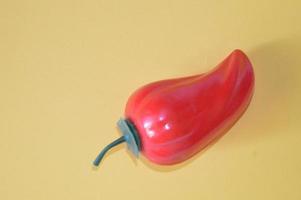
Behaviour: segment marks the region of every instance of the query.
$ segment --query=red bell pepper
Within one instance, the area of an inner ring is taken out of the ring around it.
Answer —
[[[223,61],[215,68],[207,73],[181,78],[160,81],[151,83],[142,87],[132,94],[127,103],[125,111],[125,119],[119,120],[118,126],[123,134],[123,136],[106,147],[99,155],[94,162],[94,165],[98,165],[105,153],[114,146],[123,142],[127,142],[129,148],[136,156],[141,152],[146,158],[155,163],[163,165],[167,165],[176,164],[184,161],[193,156],[214,140],[220,137],[229,130],[245,111],[249,104],[252,97],[254,85],[254,74],[252,66],[246,55],[241,50],[235,50]]]

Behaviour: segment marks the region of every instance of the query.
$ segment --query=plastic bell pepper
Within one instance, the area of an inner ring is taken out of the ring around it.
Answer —
[[[170,165],[179,163],[188,159],[196,154],[209,144],[226,133],[242,115],[247,108],[251,100],[254,86],[254,74],[252,65],[246,55],[240,50],[235,50],[215,68],[207,73],[181,78],[157,81],[144,86],[133,93],[128,100],[125,110],[125,118],[119,120],[117,124],[123,136],[107,146],[98,156],[94,162],[94,165],[98,165],[105,154],[109,149],[123,142],[127,143],[128,147],[132,153],[137,156],[141,153],[150,161],[161,165]]]

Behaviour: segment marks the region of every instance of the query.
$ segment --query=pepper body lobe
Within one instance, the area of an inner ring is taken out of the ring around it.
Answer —
[[[235,50],[222,62],[210,72],[204,74],[174,79],[158,81],[144,86],[137,90],[128,100],[125,111],[125,117],[133,123],[137,130],[141,145],[141,153],[152,162],[164,165],[169,165],[179,163],[191,157],[201,150],[212,141],[222,136],[240,117],[247,107],[252,97],[254,85],[254,74],[252,66],[246,55],[241,50]]]

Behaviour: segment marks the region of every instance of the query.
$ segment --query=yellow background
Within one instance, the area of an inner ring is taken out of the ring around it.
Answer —
[[[292,1],[232,1],[177,1],[155,0],[150,1],[132,0],[85,1],[49,0],[6,1],[0,0],[0,192],[0,200],[20,199],[24,200],[65,199],[129,199],[134,200],[175,199],[301,199],[301,125],[300,121],[301,101],[301,6],[298,0]],[[91,163],[101,148],[119,136],[115,123],[122,115],[127,98],[137,87],[156,80],[202,73],[212,68],[236,48],[242,48],[253,62],[256,75],[256,86],[254,98],[247,112],[228,134],[209,149],[183,164],[167,168],[152,165],[143,159],[134,161],[124,144],[112,151],[97,170],[93,169]]]

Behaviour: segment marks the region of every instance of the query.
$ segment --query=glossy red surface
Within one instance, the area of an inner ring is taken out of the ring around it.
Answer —
[[[204,74],[181,78],[160,81],[149,84],[139,89],[129,98],[124,115],[136,126],[142,145],[141,151],[150,161],[160,164],[166,165],[175,164],[184,161],[194,155],[215,139],[223,135],[239,118],[247,107],[251,99],[254,85],[254,75],[251,63],[245,54],[239,50],[234,50],[226,59],[210,72]]]

